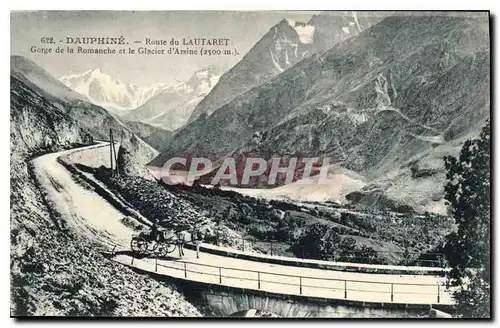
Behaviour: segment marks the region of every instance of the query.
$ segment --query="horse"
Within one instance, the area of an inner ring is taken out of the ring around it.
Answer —
[[[179,256],[182,257],[184,256],[184,247],[187,242],[192,242],[193,240],[193,234],[187,230],[183,230],[176,232],[177,242],[177,243],[179,251]]]
[[[193,237],[193,233],[187,230],[183,230],[177,231],[173,229],[167,229],[159,232],[157,240],[159,242],[167,242],[174,243],[178,246],[179,252],[179,257],[183,257],[185,255],[184,251],[184,247],[187,242],[193,242],[197,241]]]
[[[196,254],[198,259],[199,257],[199,251],[200,245],[204,237],[205,233],[204,229],[194,229],[190,231],[188,230],[183,230],[176,232],[178,246],[179,248],[179,256],[182,257],[184,256],[184,247],[187,242],[191,242],[195,244],[196,246]]]

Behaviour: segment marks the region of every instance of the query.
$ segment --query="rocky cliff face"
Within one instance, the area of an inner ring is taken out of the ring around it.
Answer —
[[[74,231],[62,230],[55,223],[59,216],[49,204],[34,175],[30,160],[35,156],[93,142],[92,137],[54,103],[42,95],[42,91],[29,81],[13,74],[11,78],[11,125],[10,222],[11,314],[15,316],[74,316],[78,315],[125,316],[198,316],[202,315],[180,293],[170,286],[151,280],[105,258],[97,247],[101,246]],[[64,187],[59,185],[60,192],[64,194]]]
[[[280,22],[269,30],[242,59],[239,63],[221,77],[220,81],[210,94],[197,105],[189,120],[191,122],[201,115],[211,116],[214,111],[233,100],[237,96],[268,81],[297,63],[315,53],[327,50],[337,43],[352,37],[381,20],[387,13],[380,13],[332,12],[313,16],[309,22],[301,22],[285,19]]]
[[[72,118],[51,103],[34,90],[31,82],[19,78],[11,74],[11,99],[10,118],[11,162],[15,162],[36,156],[38,154],[49,152],[80,144],[88,144],[92,143],[93,139],[89,133],[81,129]]]
[[[387,18],[355,37],[338,44],[326,52],[316,54],[302,61],[270,81],[239,96],[207,117],[201,117],[175,135],[168,149],[151,163],[160,167],[169,156],[188,153],[200,155],[207,154],[222,156],[250,150],[280,154],[294,154],[303,150],[340,159],[343,166],[364,176],[369,180],[390,179],[400,174],[399,169],[420,154],[436,158],[432,153],[433,149],[452,151],[452,141],[474,134],[489,115],[489,49],[487,16],[472,17],[423,14],[418,16],[395,16]]]
[[[116,141],[121,141],[125,147],[135,154],[141,163],[146,163],[159,153],[153,148],[134,134],[131,130],[101,107],[92,104],[82,100],[80,95],[70,89],[34,63],[22,57],[14,56],[11,59],[11,75],[18,81],[24,83],[25,90],[12,99],[24,102],[28,100],[46,104],[40,113],[48,112],[52,115],[63,115],[70,119],[72,126],[76,126],[96,140],[109,140],[109,131],[112,130]],[[37,124],[39,112],[35,111],[32,116],[27,119],[28,124]],[[26,115],[28,107],[21,104],[17,108],[22,115]],[[37,140],[44,140],[44,135],[37,136]],[[56,134],[58,130],[52,129],[51,133]],[[29,93],[34,96],[25,99]]]
[[[108,260],[101,252],[103,246],[87,235],[81,235],[81,230],[58,225],[61,213],[57,212],[40,184],[30,160],[39,155],[86,144],[105,137],[107,128],[111,126],[117,132],[125,129],[103,109],[83,102],[76,95],[38,66],[20,57],[13,57],[12,61],[10,101],[11,124],[10,221],[11,315],[20,316],[201,316],[200,312],[173,287],[144,277],[121,265]],[[129,131],[129,142],[140,156],[132,155],[131,160],[135,162],[139,159],[148,160],[154,152],[146,156],[149,148]],[[55,181],[50,181],[62,195],[67,191],[64,186]]]

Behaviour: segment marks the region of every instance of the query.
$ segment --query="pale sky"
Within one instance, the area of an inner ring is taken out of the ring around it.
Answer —
[[[78,73],[95,68],[100,68],[105,72],[125,82],[141,85],[159,82],[167,83],[173,80],[187,80],[193,72],[212,64],[229,68],[239,61],[246,52],[274,25],[284,18],[307,22],[315,12],[301,12],[297,11],[283,12],[272,11],[264,12],[230,12],[212,11],[200,12],[172,11],[168,12],[150,11],[40,11],[36,12],[11,12],[11,54],[24,56],[38,64],[56,77]],[[230,38],[229,47],[238,49],[240,56],[214,56],[216,57],[151,55],[145,56],[71,54],[46,55],[29,52],[32,45],[43,46],[40,42],[41,37],[54,37],[56,41],[68,37],[92,36],[99,37],[111,36],[115,37],[124,36],[132,45],[132,40],[142,40],[146,37],[166,39],[176,38],[215,37]]]

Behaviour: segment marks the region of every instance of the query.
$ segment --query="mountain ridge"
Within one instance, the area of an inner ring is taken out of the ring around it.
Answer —
[[[181,128],[187,121],[195,107],[217,84],[223,70],[215,66],[210,66],[194,72],[187,82],[178,82],[172,86],[168,87],[149,99],[142,105],[124,115],[123,118],[130,121],[138,121],[172,131]]]
[[[423,15],[419,16],[392,16],[325,52],[314,54],[269,81],[238,96],[208,117],[200,117],[176,133],[167,149],[149,165],[160,166],[170,157],[187,155],[206,156],[213,158],[251,154],[293,155],[305,149],[312,155],[320,153],[337,157],[343,153],[342,166],[359,174],[374,182],[401,169],[402,175],[410,171],[407,161],[415,155],[445,146],[452,141],[474,133],[473,129],[489,116],[489,56],[487,24],[480,18]],[[443,176],[437,177],[429,183],[442,187]],[[448,147],[448,153],[455,153],[456,147]],[[441,161],[436,156],[430,161]]]
[[[143,164],[148,162],[159,152],[137,136],[119,120],[109,113],[103,108],[85,101],[75,92],[67,87],[61,82],[35,63],[21,56],[11,56],[11,76],[24,83],[24,90],[30,90],[23,93],[31,98],[39,97],[48,103],[46,107],[51,110],[51,115],[63,115],[69,118],[72,126],[76,126],[80,130],[91,136],[93,140],[109,140],[109,131],[112,130],[116,140],[121,142],[121,145],[134,154],[139,162]],[[25,107],[21,107],[10,109],[22,112],[30,110],[31,106]],[[31,124],[38,124],[35,117],[30,117],[29,122],[36,122]],[[44,129],[50,129],[54,128],[54,124],[48,124]],[[57,133],[57,131],[46,131],[46,134]],[[37,112],[32,113],[36,117]],[[36,101],[32,100],[36,103],[43,100]],[[22,97],[22,93],[17,96]]]
[[[125,83],[102,71],[101,68],[94,68],[78,74],[73,74],[60,77],[59,80],[74,91],[79,93],[87,100],[110,111],[111,113],[122,115],[140,106],[153,97],[170,86],[163,83],[156,83],[144,86],[140,86],[130,83]]]
[[[219,108],[233,100],[237,96],[249,90],[266,82],[310,55],[330,48],[337,43],[355,35],[381,19],[382,18],[372,13],[359,13],[364,17],[363,24],[358,30],[346,33],[343,28],[354,22],[355,11],[347,14],[337,13],[333,15],[321,14],[313,17],[306,23],[296,21],[288,19],[283,19],[269,30],[243,57],[239,62],[223,75],[217,86],[197,105],[188,122],[193,121],[202,114],[209,116]]]

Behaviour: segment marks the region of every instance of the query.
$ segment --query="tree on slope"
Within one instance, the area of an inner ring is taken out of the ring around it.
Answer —
[[[447,172],[447,183],[445,187],[445,198],[450,207],[457,226],[457,231],[448,236],[445,248],[445,255],[452,270],[448,275],[451,285],[458,286],[458,290],[454,294],[457,304],[456,310],[458,315],[464,317],[490,317],[490,311],[490,124],[489,120],[481,131],[480,138],[466,141],[462,148],[458,159],[450,156],[444,158]]]
[[[324,260],[331,260],[332,258],[336,258],[340,256],[340,252],[339,245],[342,239],[338,234],[328,227],[320,223],[316,223],[307,228],[306,230],[292,246],[292,251],[296,256]]]

